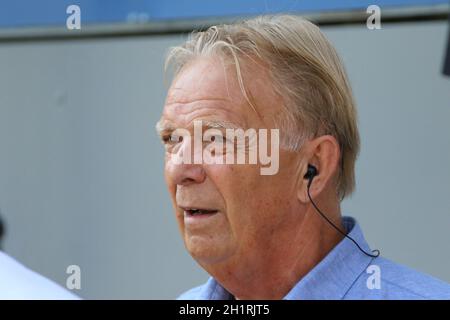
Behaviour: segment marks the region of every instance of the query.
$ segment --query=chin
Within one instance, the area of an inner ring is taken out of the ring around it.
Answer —
[[[214,245],[214,242],[208,237],[192,236],[185,240],[185,245],[187,249],[190,254],[200,265],[204,266],[216,264],[220,263],[226,260],[227,255],[223,247],[220,247],[220,245]]]

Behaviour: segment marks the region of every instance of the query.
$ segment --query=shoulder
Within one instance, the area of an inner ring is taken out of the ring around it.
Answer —
[[[200,299],[201,293],[203,289],[206,284],[204,284],[199,286],[198,286],[188,290],[181,294],[177,297],[177,300],[196,300]]]
[[[0,299],[79,299],[74,295],[60,286],[48,279],[27,268],[11,257],[0,251]]]
[[[382,259],[380,267],[382,274],[381,279],[388,284],[389,284],[394,288],[402,289],[418,296],[419,297],[427,299],[450,299],[450,284],[433,277],[427,274],[420,272],[387,259]]]
[[[365,272],[361,273],[357,286],[361,289],[363,286],[365,290],[355,290],[361,292],[366,292],[362,295],[368,295],[361,298],[386,299],[450,299],[450,284],[428,275],[392,261],[381,257],[374,260],[369,265]],[[378,272],[380,277],[379,288],[367,289],[370,287],[367,283],[371,280],[370,277]],[[352,294],[350,291],[347,298],[351,298]]]
[[[214,299],[224,300],[228,299],[228,294],[218,283],[214,278],[210,277],[205,283],[199,286],[193,288],[185,292],[178,296],[177,300],[216,300]]]

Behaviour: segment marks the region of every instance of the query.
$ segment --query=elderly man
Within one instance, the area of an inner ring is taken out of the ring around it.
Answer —
[[[341,217],[340,201],[353,191],[355,182],[354,166],[359,149],[356,109],[343,65],[333,47],[315,25],[295,16],[256,17],[236,24],[211,27],[207,31],[194,33],[186,43],[170,51],[166,65],[173,65],[175,75],[157,128],[165,146],[165,176],[184,243],[190,254],[212,277],[206,283],[181,295],[180,299],[403,299],[450,298],[450,286],[434,278],[419,273],[380,257],[370,250],[356,221],[349,217]],[[271,139],[263,139],[266,135],[247,134],[242,141],[227,134],[237,129],[270,132]],[[260,169],[268,165],[262,156],[270,150],[271,155],[279,152],[274,172],[265,173]],[[249,158],[254,149],[259,147],[259,157],[255,163],[233,161],[234,153],[239,151]],[[211,135],[201,135],[199,145],[197,132],[214,129]],[[254,143],[258,138],[267,144]],[[279,132],[279,149],[275,138]]]

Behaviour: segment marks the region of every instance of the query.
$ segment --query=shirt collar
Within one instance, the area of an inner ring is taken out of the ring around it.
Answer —
[[[350,239],[344,238],[336,247],[332,249],[328,255],[294,286],[284,299],[342,299],[355,281],[368,266],[373,259],[360,251]],[[366,253],[371,251],[363,235],[361,228],[354,218],[344,216],[343,221],[344,227],[350,237],[354,239]]]
[[[297,283],[283,299],[285,300],[312,299],[342,299],[355,281],[368,266],[373,259],[360,251],[350,239],[344,238],[328,253],[322,261],[318,264]],[[199,300],[228,300],[234,297],[215,280],[211,276],[200,292]],[[355,219],[351,217],[343,217],[343,225],[349,236],[353,238],[361,247],[364,251],[371,252],[369,246],[364,237],[361,229]]]

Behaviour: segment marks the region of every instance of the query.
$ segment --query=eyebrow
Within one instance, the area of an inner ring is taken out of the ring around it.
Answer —
[[[229,121],[217,120],[207,120],[199,119],[197,120],[202,121],[202,127],[209,129],[209,128],[222,129],[239,129],[243,127],[239,125]],[[165,120],[159,120],[156,125],[156,129],[159,135],[161,135],[165,132],[172,132],[179,128],[179,127],[175,126],[172,122]]]
[[[227,129],[238,129],[242,127],[242,126],[239,125],[232,122],[219,120],[202,120],[203,125],[208,128]]]
[[[174,126],[174,124],[166,120],[162,120],[162,119],[157,122],[155,127],[158,134],[161,135],[162,135],[163,132],[171,132],[175,130],[176,130],[176,126]]]

